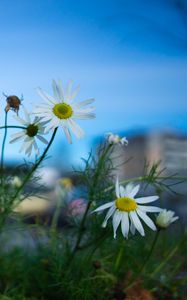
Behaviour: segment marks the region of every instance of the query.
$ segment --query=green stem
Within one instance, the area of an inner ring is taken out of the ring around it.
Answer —
[[[143,264],[138,272],[138,276],[139,276],[144,272],[145,268],[151,257],[155,247],[156,243],[157,243],[160,231],[161,230],[158,230],[155,235],[154,239],[148,254]],[[126,291],[130,288],[131,288],[135,285],[136,281],[135,280],[137,279],[137,275],[129,284],[124,290],[125,291]]]
[[[123,256],[125,245],[125,244],[124,242],[120,249],[118,253],[114,268],[115,271],[117,271],[119,267]]]
[[[16,199],[20,192],[24,187],[33,174],[45,157],[54,139],[58,128],[55,128],[50,141],[49,142],[46,148],[43,153],[39,159],[28,173],[24,179],[21,185],[17,190],[15,194],[11,200],[12,202],[13,203],[15,199]]]
[[[112,145],[110,143],[100,158],[98,164],[98,166],[93,179],[93,183],[89,193],[89,200],[81,222],[80,226],[76,243],[74,248],[72,252],[71,259],[73,258],[76,252],[79,248],[84,232],[84,229],[87,216],[91,205],[93,200],[95,188],[96,188],[98,179],[100,174],[100,170],[102,169],[103,165],[104,162],[110,149],[111,149]]]
[[[0,129],[13,128],[22,129],[26,129],[26,127],[22,126],[6,125],[4,126],[0,126]],[[7,114],[7,113],[6,112],[6,114]]]
[[[56,206],[56,207],[52,220],[51,224],[51,228],[50,230],[52,235],[55,234],[58,222],[58,220],[61,214],[61,212],[63,205],[63,198],[65,197],[58,199]]]
[[[169,260],[173,257],[180,247],[186,240],[186,234],[185,237],[175,246],[171,252],[168,252],[168,254],[165,258],[157,267],[153,272],[151,275],[151,277],[153,276],[161,270]]]
[[[139,274],[142,274],[144,272],[145,268],[146,267],[148,262],[149,262],[149,260],[151,257],[156,244],[157,243],[160,231],[159,229],[158,229],[154,237],[152,245],[146,258],[144,263],[140,269],[139,272]]]
[[[3,174],[4,160],[4,156],[5,146],[7,134],[7,120],[8,114],[9,113],[5,112],[5,124],[4,128],[5,128],[4,136],[2,145],[1,160],[1,186],[3,183]]]

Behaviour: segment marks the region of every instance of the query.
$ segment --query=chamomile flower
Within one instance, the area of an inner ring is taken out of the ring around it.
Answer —
[[[162,229],[166,229],[170,224],[174,222],[179,218],[178,216],[174,216],[175,214],[175,212],[168,210],[164,209],[164,210],[160,212],[156,219],[156,223],[158,227]]]
[[[21,119],[18,115],[13,117],[26,129],[23,129],[17,133],[11,135],[12,139],[11,138],[10,143],[13,143],[18,141],[23,140],[23,143],[20,149],[20,152],[24,151],[26,155],[30,156],[32,152],[33,148],[35,150],[37,155],[39,155],[39,149],[36,140],[37,139],[44,143],[44,144],[48,144],[47,140],[43,137],[44,133],[45,125],[46,122],[42,122],[40,121],[42,120],[37,117],[35,117],[33,121],[31,119],[29,114],[25,108],[24,107],[25,121],[22,117]]]
[[[122,233],[125,238],[128,238],[129,230],[134,235],[136,230],[143,236],[145,235],[144,229],[140,220],[140,219],[144,221],[148,227],[149,227],[153,230],[156,230],[156,226],[147,214],[149,212],[153,213],[162,211],[162,209],[158,207],[143,205],[152,202],[158,199],[160,197],[156,196],[141,197],[135,198],[138,192],[140,187],[139,185],[133,186],[132,184],[128,184],[125,188],[119,184],[118,179],[117,178],[115,189],[117,198],[113,201],[105,204],[101,206],[94,210],[94,212],[99,212],[109,208],[103,223],[101,227],[106,227],[108,221],[110,217],[113,217],[112,220],[114,234],[114,238],[116,238],[116,233],[118,228],[121,222],[121,227]]]
[[[58,127],[62,127],[70,144],[72,141],[72,139],[70,131],[72,131],[77,138],[81,138],[84,136],[84,132],[80,126],[75,122],[75,119],[91,119],[95,118],[95,114],[93,112],[95,108],[88,106],[95,101],[94,99],[90,99],[77,103],[74,100],[78,93],[79,87],[73,90],[72,81],[69,82],[65,91],[63,90],[61,82],[57,82],[53,80],[52,84],[53,88],[54,96],[52,97],[45,92],[39,88],[38,91],[39,95],[46,101],[46,104],[42,104],[35,109],[34,114],[41,118],[45,121],[49,122],[47,128],[46,126],[46,131],[57,128]]]
[[[111,144],[115,144],[128,145],[128,141],[127,141],[126,137],[122,137],[122,138],[118,135],[114,134],[110,132],[108,133],[107,134],[107,139],[110,145]]]

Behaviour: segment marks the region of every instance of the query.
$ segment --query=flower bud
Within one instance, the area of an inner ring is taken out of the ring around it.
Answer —
[[[162,210],[159,214],[156,219],[156,225],[161,229],[165,229],[172,223],[176,221],[179,217],[177,216],[174,217],[175,212],[169,210],[163,209],[165,210]]]

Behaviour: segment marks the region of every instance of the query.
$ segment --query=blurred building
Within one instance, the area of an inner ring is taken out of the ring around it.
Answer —
[[[128,139],[130,144],[126,147],[115,146],[116,148],[112,155],[114,165],[118,166],[116,172],[119,175],[120,179],[129,178],[140,176],[144,173],[145,164],[149,163],[151,167],[152,164],[160,161],[160,169],[165,168],[165,174],[172,174],[176,173],[181,176],[187,175],[187,135],[183,135],[175,132],[151,132],[147,133],[141,133],[133,135],[129,135]]]

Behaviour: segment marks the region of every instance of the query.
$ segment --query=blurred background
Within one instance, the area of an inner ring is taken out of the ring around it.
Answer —
[[[70,78],[74,80],[75,86],[80,84],[81,89],[77,100],[83,100],[94,97],[96,109],[96,120],[78,122],[86,130],[86,139],[78,141],[74,138],[72,146],[68,144],[61,129],[49,153],[51,157],[45,162],[42,177],[45,183],[50,187],[62,176],[66,176],[68,172],[72,170],[72,165],[81,167],[81,157],[87,157],[91,148],[96,148],[107,132],[119,133],[129,139],[129,146],[121,153],[125,158],[134,157],[126,168],[120,170],[121,177],[132,177],[142,173],[145,156],[151,162],[161,160],[163,165],[172,173],[177,173],[182,176],[187,174],[187,19],[187,0],[117,0],[113,1],[99,0],[92,1],[60,0],[35,0],[31,1],[17,0],[0,0],[0,38],[1,42],[0,69],[1,84],[0,91],[8,95],[24,96],[23,105],[32,111],[34,105],[42,101],[35,91],[38,86],[52,94],[51,83],[52,79],[61,79],[65,85]],[[23,162],[23,155],[18,152],[21,144],[7,145],[5,158],[7,166],[11,167]],[[1,126],[4,121],[4,108],[6,104],[5,97],[1,95]],[[10,124],[16,124],[11,111],[8,116]],[[186,183],[181,186],[182,193],[187,192]],[[12,130],[10,134],[16,132]],[[3,135],[1,131],[1,141]]]

